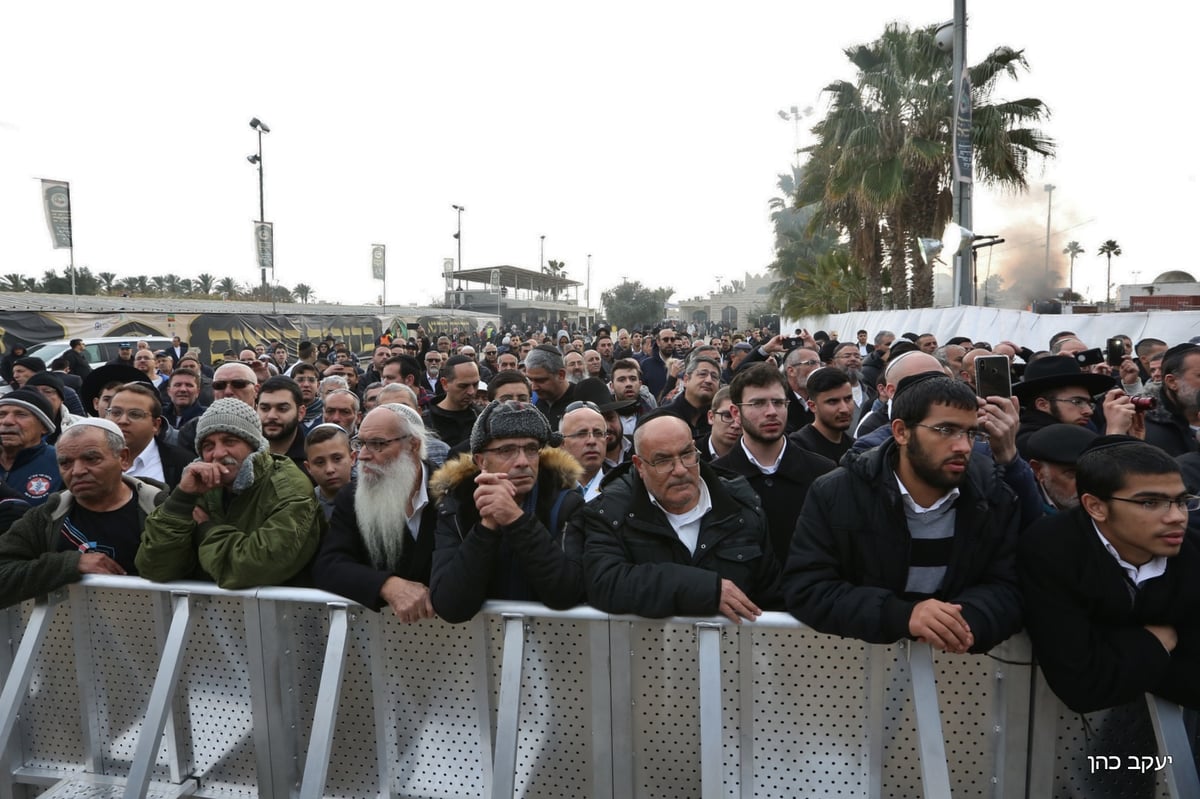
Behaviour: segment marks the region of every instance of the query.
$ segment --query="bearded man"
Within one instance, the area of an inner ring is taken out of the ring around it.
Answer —
[[[437,519],[436,506],[429,501],[428,481],[434,467],[427,460],[425,427],[419,414],[405,405],[386,403],[370,411],[364,418],[353,446],[358,450],[358,481],[337,493],[329,528],[314,564],[313,575],[317,587],[343,596],[378,612],[386,603],[401,621],[410,622],[434,616],[428,588]]]

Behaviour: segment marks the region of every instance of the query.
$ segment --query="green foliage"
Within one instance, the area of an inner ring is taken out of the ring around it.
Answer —
[[[622,283],[602,293],[602,301],[608,319],[615,329],[620,327],[631,328],[649,327],[657,324],[663,319],[665,303],[674,291],[671,287],[653,289],[646,287],[639,281]]]
[[[933,26],[914,30],[892,23],[876,41],[846,49],[845,53],[858,72],[854,81],[834,81],[825,88],[830,110],[812,129],[818,142],[805,149],[810,155],[794,193],[796,207],[816,204],[812,225],[832,227],[849,247],[851,261],[861,267],[866,280],[869,307],[882,307],[883,269],[889,268],[893,308],[910,304],[921,307],[932,304],[932,269],[915,255],[918,237],[938,238],[951,213],[953,82],[951,59],[934,45]],[[1000,46],[968,71],[972,80],[973,138],[976,182],[1024,191],[1030,157],[1052,157],[1055,142],[1028,124],[1046,119],[1049,111],[1039,99],[991,102],[1000,78],[1015,79],[1027,65],[1022,51]]]

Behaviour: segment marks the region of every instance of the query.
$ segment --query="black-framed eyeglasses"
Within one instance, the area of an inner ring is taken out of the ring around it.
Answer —
[[[404,435],[392,438],[370,439],[355,439],[351,444],[352,449],[357,452],[366,449],[373,453],[377,454],[383,452],[390,444],[404,440],[412,436],[409,434]]]
[[[715,417],[726,423],[730,423],[733,419],[733,414],[727,410],[721,411],[714,411],[713,413]]]
[[[588,409],[599,413],[601,412],[599,406],[595,403],[588,401],[573,401],[565,408],[564,415],[565,415],[581,409]]]
[[[215,380],[211,383],[213,391],[222,391],[231,386],[236,390],[242,390],[252,385],[256,385],[256,381],[241,379],[231,379],[227,380]]]
[[[1172,499],[1163,497],[1143,498],[1129,498],[1113,496],[1109,499],[1140,505],[1146,512],[1166,513],[1172,505],[1179,510],[1188,512],[1200,510],[1200,496],[1186,495]]]
[[[789,400],[785,398],[757,398],[747,402],[739,403],[739,407],[748,407],[755,411],[762,411],[769,407],[779,410],[783,410],[787,407]]]
[[[700,452],[694,448],[689,451],[678,455],[661,458],[654,461],[644,461],[648,467],[658,475],[666,475],[673,471],[677,462],[687,469],[696,468],[700,458]]]
[[[965,436],[969,442],[973,443],[980,442],[988,442],[990,439],[990,435],[982,430],[974,429],[965,429],[944,425],[932,426],[918,423],[916,426],[935,431],[944,439],[953,441],[957,441]]]
[[[519,453],[523,453],[530,460],[537,458],[541,448],[539,444],[524,444],[526,445],[509,444],[482,450],[483,452],[493,454],[504,460],[509,460],[515,458]]]
[[[1093,404],[1093,400],[1088,397],[1070,397],[1068,398],[1048,398],[1050,401],[1055,402],[1067,403],[1081,409],[1087,407],[1091,407]]]

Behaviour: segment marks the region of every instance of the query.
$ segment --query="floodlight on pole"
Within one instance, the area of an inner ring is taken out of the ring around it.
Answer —
[[[254,117],[250,121],[249,126],[257,132],[258,148],[257,153],[246,157],[251,164],[256,165],[258,170],[260,210],[258,222],[262,225],[265,221],[265,205],[264,172],[262,141],[262,134],[270,132],[270,128],[258,118]],[[261,268],[261,287],[264,295],[270,293],[272,302],[272,314],[276,312],[275,301],[275,293],[268,284],[266,268],[264,264]],[[271,260],[272,276],[274,276],[274,265],[273,244],[272,240],[271,245]]]

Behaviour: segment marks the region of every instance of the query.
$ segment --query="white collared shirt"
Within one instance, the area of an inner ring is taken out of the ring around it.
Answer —
[[[599,469],[592,479],[586,483],[580,483],[580,486],[583,491],[585,502],[594,498],[600,494],[600,484],[604,476],[604,469]]]
[[[413,540],[417,540],[420,530],[422,512],[429,503],[429,498],[427,488],[427,476],[424,463],[422,462],[417,494],[413,501],[413,514],[406,517],[406,526]]]
[[[1142,583],[1160,576],[1164,574],[1167,566],[1167,557],[1158,555],[1139,567],[1132,564],[1123,559],[1114,547],[1100,530],[1093,518],[1092,525],[1101,542],[1110,555],[1114,558],[1134,585],[1140,587]]]
[[[953,488],[937,500],[930,506],[926,508],[917,503],[897,474],[896,481],[900,491],[903,500],[908,508],[917,514],[922,514],[931,512],[937,510],[948,502],[952,502],[958,498],[960,491],[957,487]]]
[[[779,468],[786,449],[786,441],[783,441],[784,445],[780,447],[780,453],[772,464],[763,464],[758,461],[746,446],[744,436],[739,439],[739,443],[749,461],[765,475],[772,475],[776,473]]]
[[[712,508],[711,497],[705,482],[700,479],[700,496],[698,502],[692,509],[681,514],[673,514],[665,510],[654,495],[650,493],[650,499],[653,504],[661,509],[681,542],[687,547],[690,552],[694,557],[698,543],[698,539],[703,518]]]
[[[156,480],[160,482],[165,482],[160,454],[156,441],[152,440],[145,448],[133,461],[131,467],[123,473],[131,477],[144,477]]]

